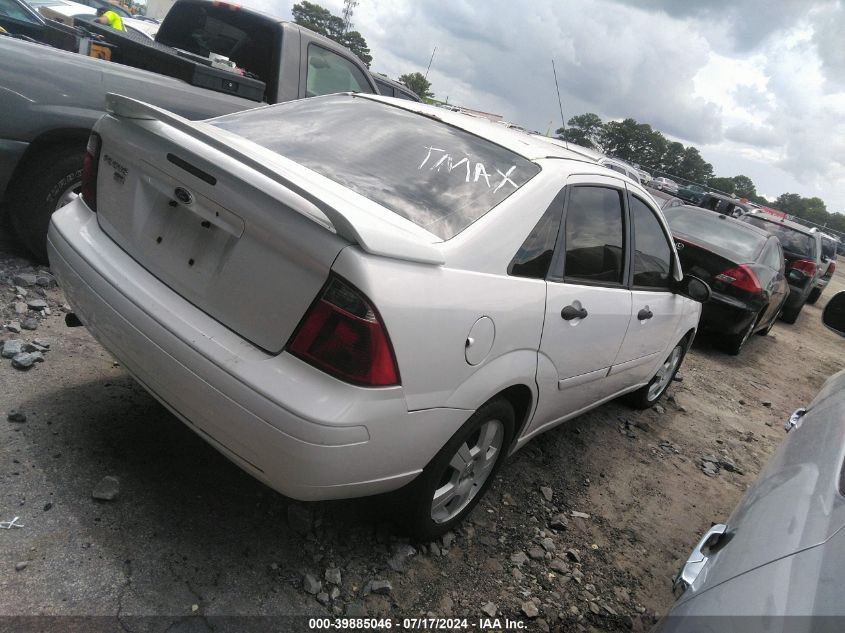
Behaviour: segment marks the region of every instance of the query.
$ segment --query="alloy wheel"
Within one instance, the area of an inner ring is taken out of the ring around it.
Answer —
[[[672,351],[669,356],[659,369],[652,380],[647,393],[648,401],[656,400],[668,386],[675,372],[680,364],[682,356],[682,349],[681,345],[677,345]]]
[[[476,496],[492,472],[502,449],[506,427],[500,420],[492,419],[485,422],[460,445],[448,464],[434,493],[431,504],[431,519],[438,524],[447,522],[458,515]]]

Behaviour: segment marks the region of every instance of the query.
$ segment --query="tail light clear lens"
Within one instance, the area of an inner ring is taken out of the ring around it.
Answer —
[[[808,276],[813,276],[816,271],[816,263],[812,261],[806,260],[800,259],[802,260],[795,260],[787,266],[791,269],[798,270],[805,273]]]
[[[92,211],[96,212],[97,208],[96,191],[99,159],[101,146],[101,137],[96,132],[92,132],[89,137],[83,162],[81,193],[83,200]]]
[[[740,265],[729,269],[715,276],[716,279],[739,289],[752,293],[758,293],[762,290],[758,280],[751,269],[744,265]]]
[[[342,380],[355,384],[375,387],[399,385],[399,374],[394,353],[385,327],[376,310],[363,294],[348,283],[333,275],[297,327],[287,346],[289,352],[312,365]]]

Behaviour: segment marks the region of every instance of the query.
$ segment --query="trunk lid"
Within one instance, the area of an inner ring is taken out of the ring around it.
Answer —
[[[282,185],[246,167],[235,158],[212,148],[190,134],[153,119],[131,124],[107,116],[96,127],[103,139],[97,188],[99,222],[104,231],[129,254],[167,286],[217,320],[265,350],[279,353],[325,282],[336,255],[351,242],[333,232],[327,216]]]
[[[732,253],[717,246],[677,231],[673,231],[679,257],[684,273],[696,276],[709,284],[713,285],[715,276],[741,263],[735,261]],[[716,284],[722,283],[715,280]]]

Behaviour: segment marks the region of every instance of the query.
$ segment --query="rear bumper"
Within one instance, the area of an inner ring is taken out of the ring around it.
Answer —
[[[729,296],[716,292],[712,292],[711,300],[703,305],[700,326],[702,330],[730,335],[739,334],[747,328],[750,321],[756,318],[760,308],[742,302]]]
[[[431,409],[408,412],[402,388],[368,389],[352,386],[335,379],[288,354],[269,355],[232,332],[171,291],[124,252],[100,229],[95,215],[79,199],[54,214],[48,234],[48,250],[51,266],[76,313],[94,336],[152,394],[198,434],[249,473],[285,495],[302,500],[334,499],[370,495],[396,489],[412,480],[473,412],[460,409]]]

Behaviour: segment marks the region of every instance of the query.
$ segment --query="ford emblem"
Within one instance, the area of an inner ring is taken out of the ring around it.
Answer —
[[[193,202],[193,195],[189,191],[182,187],[177,187],[174,192],[175,197],[183,204],[188,205]]]

